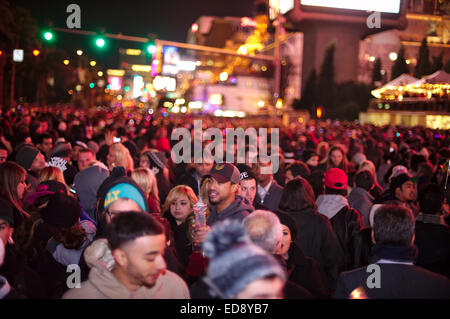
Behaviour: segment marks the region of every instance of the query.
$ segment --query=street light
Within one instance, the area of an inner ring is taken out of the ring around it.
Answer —
[[[90,61],[90,64],[93,68],[96,64],[96,61]]]
[[[32,51],[34,52],[32,52],[34,56],[38,56],[40,53],[40,51],[36,49],[34,50]]]
[[[66,59],[62,62],[66,65],[67,65],[71,62],[67,59]]]
[[[101,71],[100,71],[97,73],[99,77],[103,76],[103,72]]]
[[[83,51],[82,50],[78,50],[76,51],[77,55],[81,56],[83,53]]]
[[[389,55],[390,60],[392,61],[396,61],[398,57],[397,53],[393,52],[392,51]]]

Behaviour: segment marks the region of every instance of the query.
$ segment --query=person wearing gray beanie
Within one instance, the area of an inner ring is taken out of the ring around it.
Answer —
[[[273,256],[256,245],[252,243],[243,225],[237,221],[230,220],[226,220],[215,225],[206,238],[202,246],[204,255],[210,259],[206,274],[202,279],[213,292],[213,294],[221,298],[228,299],[248,299],[283,298],[283,289],[287,279],[286,272]]]

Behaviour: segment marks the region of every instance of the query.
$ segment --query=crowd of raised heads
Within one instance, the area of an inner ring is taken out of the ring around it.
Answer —
[[[74,110],[69,108],[36,109],[22,106],[2,111],[0,120],[0,298],[57,299],[270,299],[274,298],[297,299],[390,299],[450,299],[450,132],[419,127],[380,126],[336,121],[293,121],[284,127],[281,119],[228,119],[206,116],[167,117],[135,111]],[[190,161],[180,161],[174,150],[181,137],[170,138],[177,128],[187,129],[195,137],[195,120],[201,120],[201,129],[218,128],[223,134],[223,158],[202,157],[199,161],[193,154],[195,146],[207,149],[213,141],[191,139]],[[234,145],[226,147],[227,129],[252,128],[269,128],[267,136],[258,135],[257,140],[233,138]],[[270,161],[261,156],[267,150]],[[245,158],[237,156],[243,150]],[[279,128],[278,135],[270,134]]]

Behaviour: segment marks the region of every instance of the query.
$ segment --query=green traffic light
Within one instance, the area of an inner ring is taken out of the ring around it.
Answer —
[[[156,51],[156,46],[154,44],[150,44],[147,48],[147,50],[150,54],[154,54]]]
[[[99,47],[103,47],[105,44],[105,40],[102,38],[98,38],[96,41],[96,45]]]
[[[44,35],[45,40],[49,41],[53,38],[53,34],[50,32],[45,32]]]
[[[89,84],[90,88],[94,88],[95,84],[92,82]]]

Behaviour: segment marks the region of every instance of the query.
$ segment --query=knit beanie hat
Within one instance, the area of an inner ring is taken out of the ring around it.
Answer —
[[[237,221],[231,220],[225,220],[224,222],[218,223],[213,227],[203,244],[203,252],[210,260],[204,281],[212,288],[224,298],[235,298],[238,293],[245,289],[248,284],[266,277],[274,275],[278,277],[284,282],[286,282],[286,272],[273,256],[256,245],[252,243],[243,225]]]
[[[44,222],[57,228],[68,228],[76,224],[79,219],[81,215],[81,208],[76,198],[71,196],[59,193],[55,193],[57,194],[50,196],[49,200],[46,206],[42,208],[40,213],[42,218]]]
[[[127,177],[125,169],[121,166],[113,168],[111,175],[105,179],[98,189],[97,194],[97,199],[99,200],[98,211],[100,212],[104,210],[115,201],[121,198],[125,198],[130,199],[136,202],[145,213],[147,210],[147,203],[145,194],[133,179]]]
[[[16,155],[16,162],[20,165],[26,170],[28,170],[31,166],[34,160],[40,151],[35,147],[31,145],[27,144],[24,144],[18,151]]]

